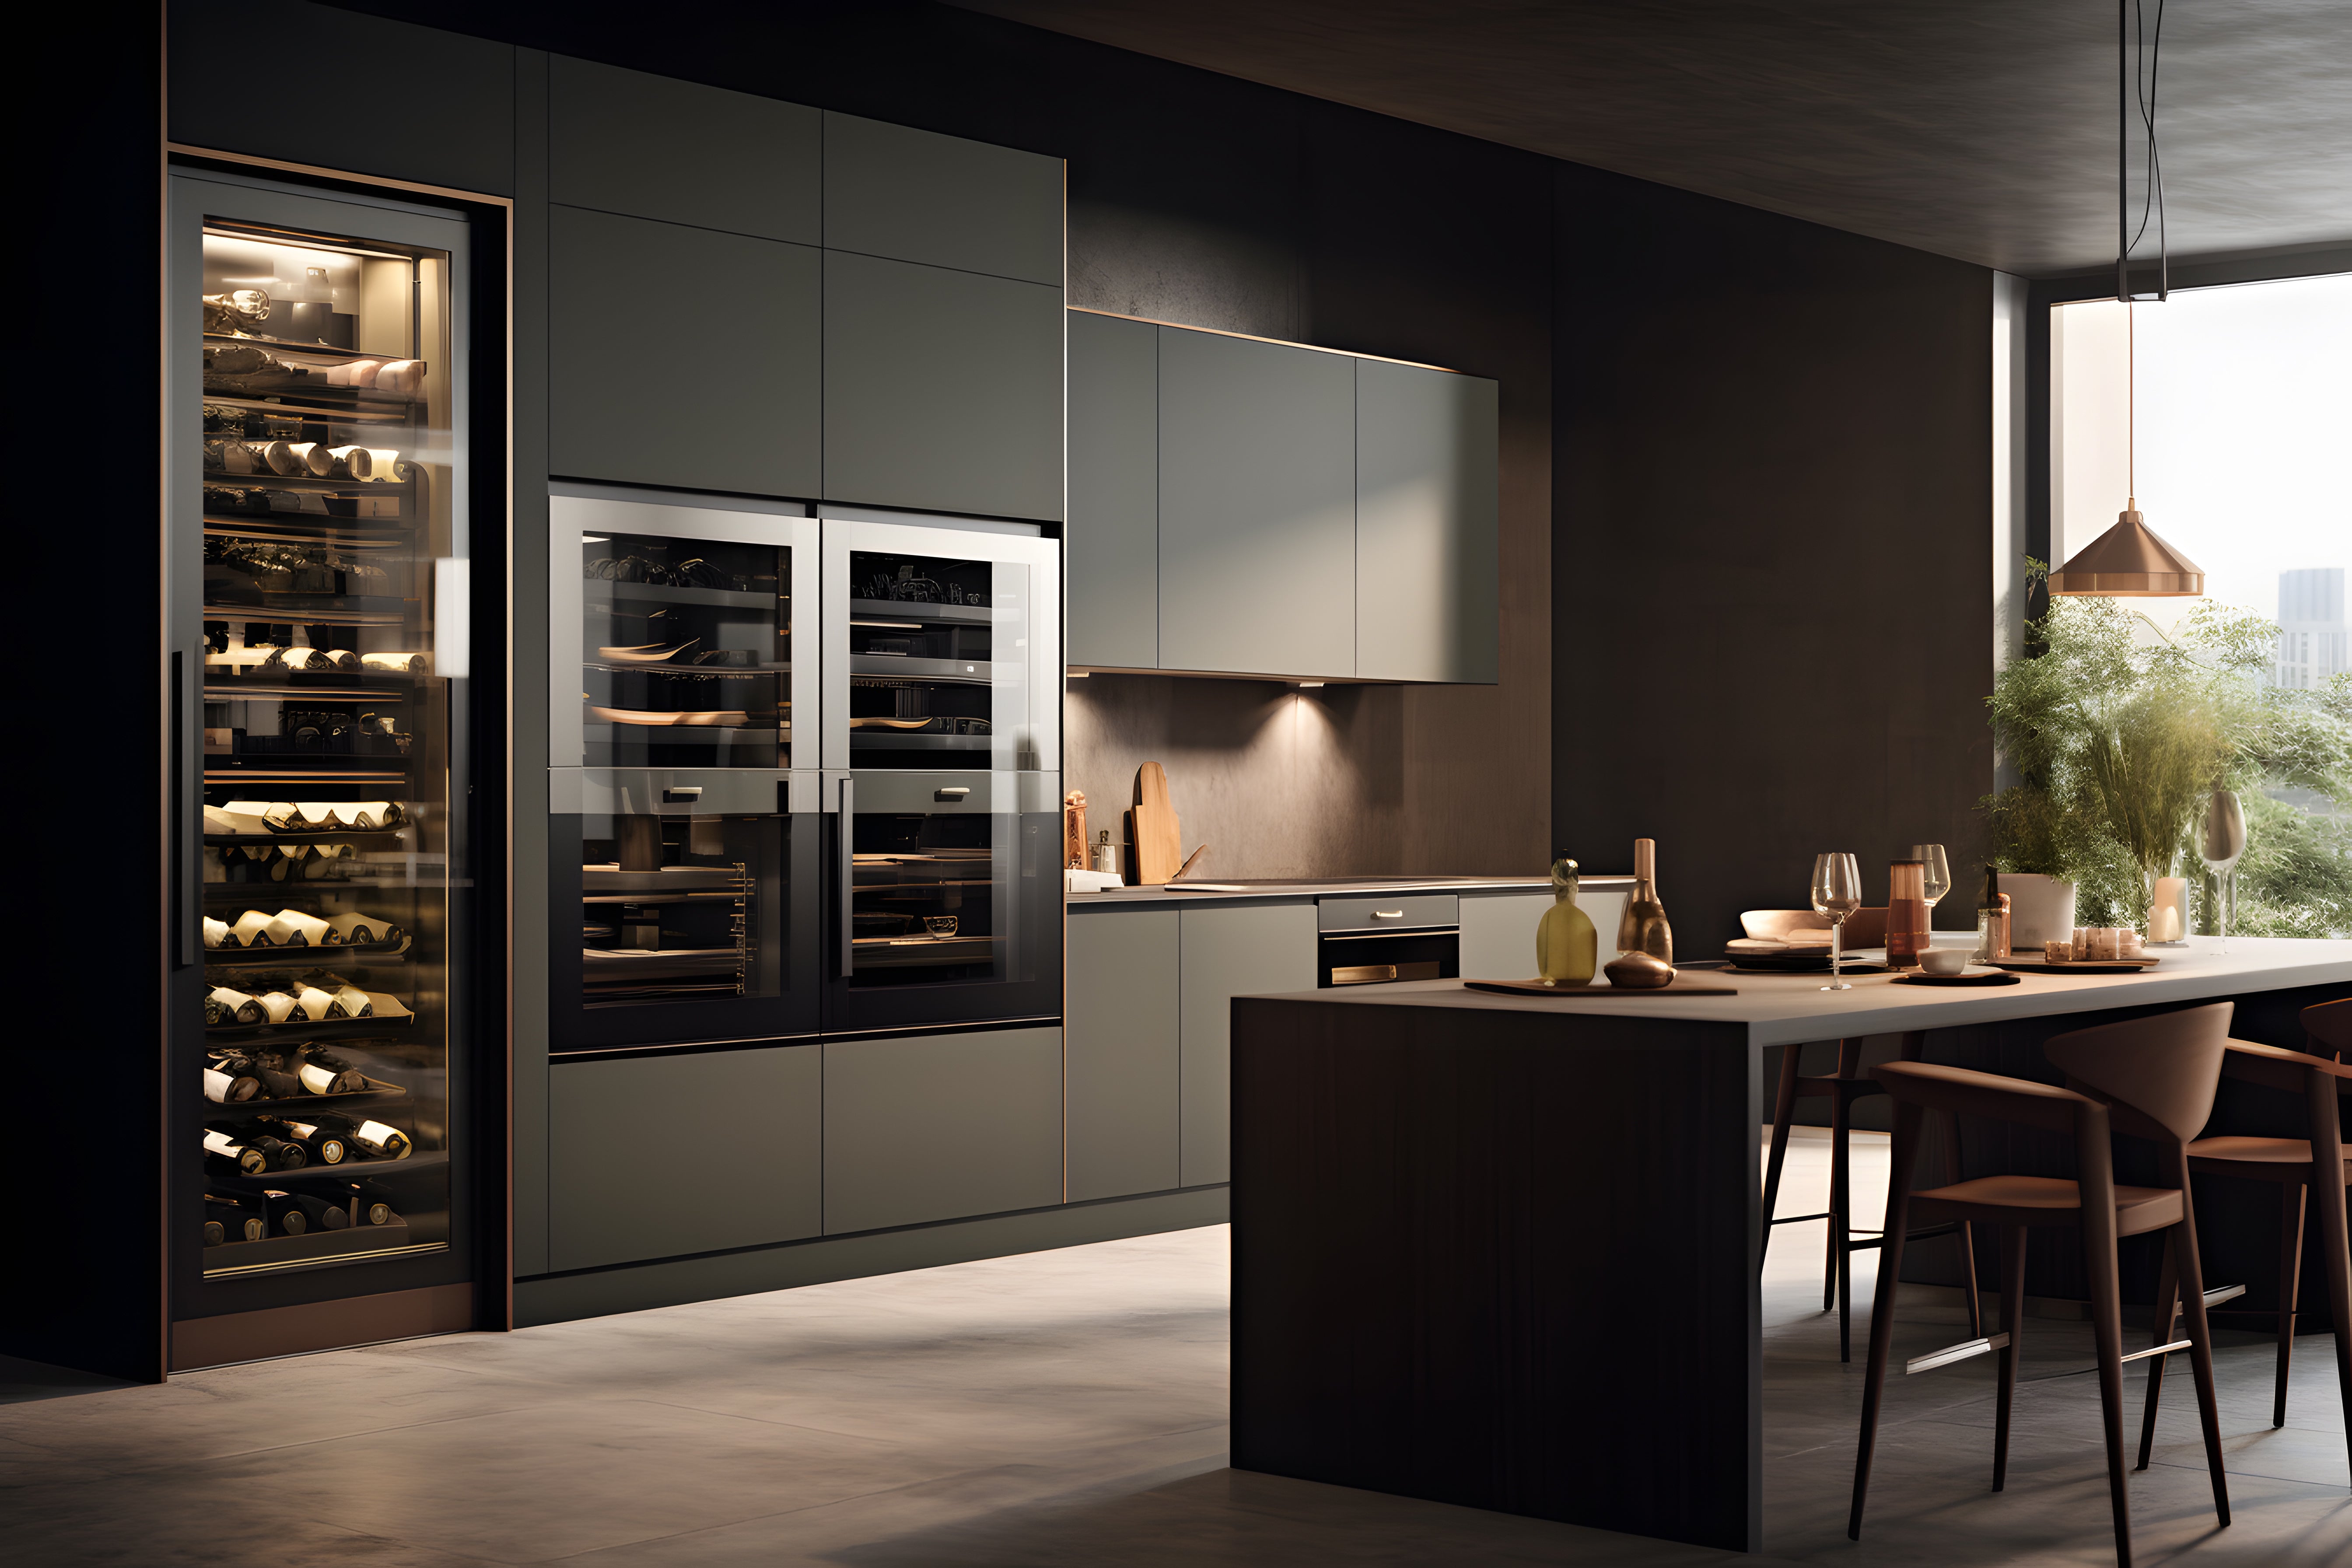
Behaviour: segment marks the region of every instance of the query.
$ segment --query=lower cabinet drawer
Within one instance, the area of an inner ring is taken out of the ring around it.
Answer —
[[[817,1235],[821,1225],[822,1059],[819,1046],[805,1045],[555,1063],[550,1070],[550,1267],[559,1271],[779,1242]]]
[[[824,1043],[824,1233],[832,1235],[1053,1205],[1063,1202],[1062,1106],[1062,1032],[1058,1026]]]

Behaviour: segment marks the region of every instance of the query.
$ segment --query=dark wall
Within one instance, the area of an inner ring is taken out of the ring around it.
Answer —
[[[1686,954],[1716,953],[1743,909],[1803,907],[1815,852],[1850,849],[1862,860],[1867,902],[1885,901],[1887,862],[1921,840],[1946,844],[1958,885],[1936,923],[1970,926],[1985,840],[1973,805],[1992,785],[1992,749],[1983,703],[1992,683],[1990,273],[1984,268],[1640,182],[1559,164],[1556,420],[1554,818],[1562,842],[1609,866],[1635,836],[1660,840],[1661,892]]]

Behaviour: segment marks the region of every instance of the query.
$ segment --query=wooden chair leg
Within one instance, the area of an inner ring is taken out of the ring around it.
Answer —
[[[1969,1317],[1970,1337],[1983,1337],[1986,1333],[1971,1222],[1962,1221],[1958,1231]],[[1947,1184],[1956,1184],[1962,1180],[1958,1116],[1947,1112],[1942,1121],[1947,1152],[1945,1176]]]
[[[2172,1237],[2168,1231],[2162,1252],[2158,1284],[2152,1315],[2154,1345],[2170,1343],[2172,1327],[2179,1311],[2179,1279],[2177,1256]],[[2144,1404],[2143,1425],[2136,1468],[2144,1471],[2149,1465],[2164,1371],[2168,1356],[2150,1357]]]
[[[1848,1108],[1843,1094],[1833,1092],[1831,1098],[1832,1164],[1828,1204],[1827,1237],[1824,1259],[1823,1311],[1831,1310],[1838,1302],[1841,1265],[1847,1256],[1844,1247],[1848,1238],[1845,1202],[1848,1152],[1847,1122]],[[1842,1361],[1847,1360],[1842,1344]]]
[[[2001,1275],[2002,1327],[2009,1342],[1999,1352],[1998,1397],[1992,1491],[2001,1491],[2004,1485],[2018,1359],[2021,1352],[2024,1279],[2029,1229],[2021,1224],[2004,1226]]]
[[[2273,1428],[2284,1428],[2292,1361],[2307,1187],[2303,1182],[2281,1183],[2279,1279],[2279,1300]]]
[[[2122,1426],[2122,1389],[2120,1296],[2115,1226],[2111,1208],[2104,1215],[2086,1207],[2082,1234],[2099,1383],[2118,1568],[2131,1568],[2130,1531]],[[2091,1203],[2113,1202],[2103,1194],[2091,1197]]]
[[[2179,1289],[2190,1343],[2189,1355],[2199,1400],[2200,1418],[2218,1522],[2225,1527],[2231,1522],[2213,1374],[2212,1345],[2192,1207],[2171,1231],[2177,1242]],[[2189,1174],[2184,1167],[2179,1178],[2185,1192],[2189,1185]]]
[[[1789,1143],[1801,1064],[1801,1044],[1791,1044],[1784,1048],[1776,1095],[1762,1207],[1762,1236],[1759,1247],[1759,1270],[1768,1256],[1774,1229],[1773,1221]]]
[[[1849,1539],[1859,1541],[1894,1323],[1894,1307],[1907,1222],[1912,1152],[1923,1114],[1917,1107],[1898,1104],[1890,1173],[1888,1203],[1873,1306],[1863,1408],[1848,1531]]]
[[[2347,1225],[2346,1187],[2336,1175],[2342,1171],[2343,1143],[2335,1081],[2306,1068],[2305,1095],[2314,1161],[2311,1195],[2319,1211],[2320,1266],[2325,1271],[2332,1317],[2341,1407],[2346,1415],[2347,1459],[2352,1459],[2352,1225]]]

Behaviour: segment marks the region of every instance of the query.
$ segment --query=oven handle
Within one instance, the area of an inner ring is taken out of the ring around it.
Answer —
[[[1439,927],[1390,928],[1357,932],[1327,931],[1319,933],[1318,940],[1325,942],[1378,941],[1407,936],[1458,936],[1459,926],[1437,926]]]
[[[845,980],[853,978],[854,969],[854,781],[845,777],[839,781],[840,959],[837,977]]]

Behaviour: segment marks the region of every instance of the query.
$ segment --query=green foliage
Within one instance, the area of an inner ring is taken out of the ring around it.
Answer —
[[[1984,801],[1998,867],[2075,881],[2079,916],[2086,923],[2135,923],[2144,918],[2148,884],[2184,859],[2194,872],[2192,832],[2211,789],[2236,789],[2248,815],[2249,849],[2240,867],[2237,929],[2252,934],[2315,935],[2352,931],[2352,821],[2305,813],[2266,795],[2265,790],[2296,788],[2336,803],[2352,804],[2352,676],[2341,675],[2316,692],[2266,688],[2259,679],[2278,632],[2260,616],[2209,603],[2199,606],[2170,638],[2116,599],[2053,597],[2048,612],[2027,629],[2041,656],[2013,660],[2001,671],[1988,706],[1998,745],[2021,784]],[[2030,574],[2046,575],[2045,564],[2030,561]]]

